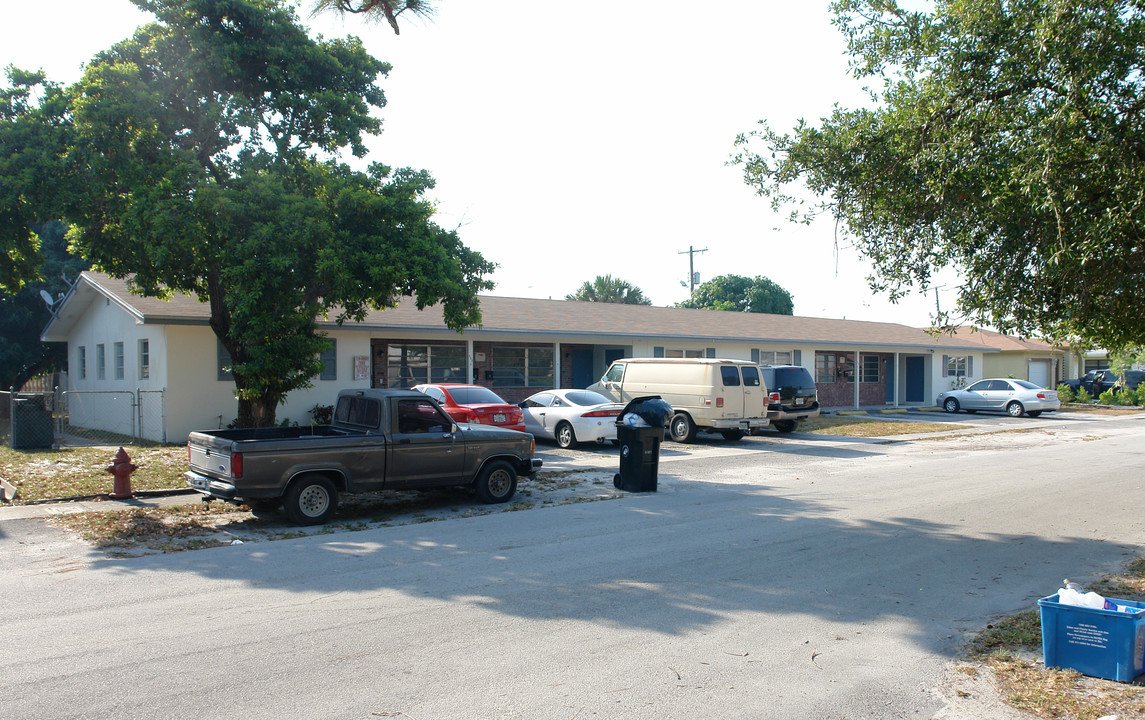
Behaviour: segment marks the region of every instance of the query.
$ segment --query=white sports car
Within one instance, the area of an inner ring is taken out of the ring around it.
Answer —
[[[595,442],[599,444],[609,440],[616,440],[616,419],[625,406],[613,402],[596,392],[578,389],[555,389],[534,394],[519,404],[524,412],[525,430],[537,437],[552,439],[562,448],[572,448],[581,442]]]

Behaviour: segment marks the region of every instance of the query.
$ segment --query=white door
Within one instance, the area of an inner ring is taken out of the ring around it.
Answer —
[[[1029,381],[1042,387],[1049,387],[1050,377],[1050,361],[1046,360],[1036,360],[1029,363]]]

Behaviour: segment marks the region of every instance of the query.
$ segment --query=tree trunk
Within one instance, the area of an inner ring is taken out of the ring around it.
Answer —
[[[276,423],[276,412],[280,397],[278,392],[270,390],[264,390],[257,398],[247,399],[240,398],[238,402],[238,414],[237,423],[238,427],[273,427]],[[242,389],[236,377],[236,387]]]

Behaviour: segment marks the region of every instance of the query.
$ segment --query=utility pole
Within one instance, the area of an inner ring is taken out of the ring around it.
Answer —
[[[688,251],[681,251],[677,254],[689,254],[689,285],[690,295],[694,294],[695,284],[694,259],[694,255],[697,253],[707,252],[707,248],[696,250],[690,245]]]

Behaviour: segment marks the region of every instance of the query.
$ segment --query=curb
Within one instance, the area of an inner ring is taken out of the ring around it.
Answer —
[[[942,408],[937,406],[914,406],[910,407],[888,408],[878,408],[851,410],[839,409],[841,410],[822,410],[820,415],[849,416],[857,416],[876,414],[905,414],[925,412],[943,412]]]
[[[192,488],[173,488],[169,489],[134,491],[129,498],[112,498],[110,493],[104,493],[89,495],[54,498],[44,498],[21,503],[23,506],[92,501],[126,500],[133,498],[150,498],[194,494],[198,492]],[[2,506],[18,507],[19,506],[6,504]]]

